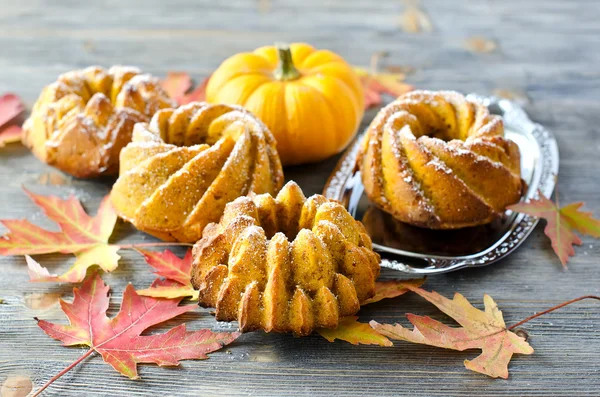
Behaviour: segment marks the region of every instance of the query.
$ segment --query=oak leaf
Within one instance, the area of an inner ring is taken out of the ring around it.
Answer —
[[[371,320],[370,324],[373,328],[388,338],[462,351],[468,349],[481,349],[482,353],[473,360],[464,360],[465,368],[493,377],[508,378],[508,364],[513,354],[533,354],[533,348],[522,338],[507,329],[502,314],[497,305],[489,295],[484,295],[485,312],[473,307],[463,295],[456,292],[452,301],[434,292],[429,292],[417,287],[409,287],[410,290],[418,294],[433,304],[463,327],[458,328],[447,326],[429,317],[407,314],[407,318],[415,326],[412,331],[399,325],[381,324]]]
[[[53,253],[75,254],[76,260],[69,270],[60,276],[51,274],[31,258],[27,257],[31,281],[81,282],[85,277],[86,271],[90,266],[97,265],[106,271],[112,271],[117,267],[120,257],[117,253],[119,246],[109,244],[108,240],[116,223],[117,217],[108,200],[108,196],[103,199],[95,217],[87,215],[78,199],[72,196],[65,200],[52,196],[44,196],[35,194],[24,189],[31,199],[43,210],[47,217],[57,223],[61,230],[60,232],[49,231],[33,224],[26,220],[0,220],[0,221],[10,232],[0,237],[0,255],[31,255]]]
[[[131,284],[126,287],[119,312],[112,319],[105,314],[109,306],[108,287],[97,273],[85,279],[81,288],[74,288],[74,298],[72,303],[60,300],[61,308],[69,319],[70,325],[59,325],[43,320],[38,320],[38,326],[50,337],[62,341],[64,346],[89,345],[90,349],[83,357],[90,355],[94,351],[100,354],[107,363],[120,373],[132,379],[138,378],[137,363],[153,363],[162,366],[177,366],[182,359],[208,359],[207,353],[213,352],[234,341],[241,334],[222,332],[216,333],[206,329],[187,332],[185,323],[177,326],[164,333],[140,336],[142,332],[153,326],[195,309],[196,305],[179,306],[180,299],[170,300],[139,296]]]
[[[187,251],[183,259],[179,259],[175,254],[168,250],[162,252],[155,252],[142,250],[138,250],[144,257],[147,263],[153,268],[155,274],[171,282],[167,284],[154,282],[150,288],[136,291],[139,295],[148,296],[159,298],[167,298],[171,299],[176,298],[189,297],[193,300],[198,300],[198,291],[194,290],[190,277],[193,259],[191,250]]]
[[[198,85],[194,89],[190,90],[193,87],[192,80],[188,73],[184,72],[169,72],[166,78],[162,82],[163,89],[180,105],[184,105],[191,102],[200,101],[200,102],[205,100],[206,87],[210,76],[205,79]]]
[[[394,298],[402,295],[409,291],[409,286],[416,287],[422,286],[425,281],[425,277],[421,279],[405,280],[392,280],[376,281],[375,286],[375,294],[372,298],[368,299],[362,303],[363,306],[368,304],[377,302],[383,300],[383,299]]]
[[[20,125],[9,125],[9,123],[14,122],[15,119],[22,114],[25,109],[20,98],[16,95],[11,93],[0,96],[0,147],[4,146],[7,143],[17,142],[20,141],[22,129]]]
[[[600,238],[600,220],[593,218],[592,213],[580,211],[580,209],[585,203],[580,202],[569,204],[559,209],[557,205],[539,192],[539,199],[533,199],[526,203],[518,203],[507,207],[508,209],[545,219],[547,223],[544,232],[550,238],[552,247],[565,269],[570,256],[575,256],[574,245],[581,245],[582,241],[575,232],[591,236],[596,238]]]
[[[393,344],[386,338],[380,334],[367,324],[356,321],[358,317],[350,316],[341,319],[336,329],[329,329],[321,328],[316,330],[319,334],[332,343],[337,339],[346,341],[353,344],[377,344],[381,346],[390,346]],[[423,284],[426,279],[417,279],[413,280],[391,280],[379,281],[375,283],[375,293],[374,297],[362,303],[363,306],[367,304],[379,301],[383,299],[397,297],[404,294],[410,290],[410,287],[417,287]]]

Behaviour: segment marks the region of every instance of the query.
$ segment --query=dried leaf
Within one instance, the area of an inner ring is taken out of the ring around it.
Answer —
[[[402,73],[380,73],[378,65],[381,58],[387,55],[384,53],[375,53],[371,58],[371,64],[369,69],[358,67],[353,68],[362,82],[365,99],[365,109],[381,105],[383,102],[382,94],[386,94],[394,98],[399,96],[414,89],[414,87],[403,82],[406,76]]]
[[[464,44],[466,49],[472,52],[477,53],[490,53],[496,50],[498,46],[497,45],[496,41],[482,37],[476,36],[478,37],[471,37],[465,40]]]
[[[28,396],[34,386],[30,378],[25,376],[14,375],[12,376],[8,376],[1,386],[0,391],[0,396],[5,397],[24,397]]]
[[[16,143],[21,141],[22,127],[16,125],[12,125],[0,131],[0,148],[4,146],[9,143]]]
[[[24,303],[27,308],[34,310],[44,310],[49,308],[53,306],[58,303],[62,293],[32,293],[24,297]]]
[[[190,92],[188,92],[192,87],[192,80],[188,73],[184,72],[169,72],[166,79],[162,80],[162,85],[165,90],[179,105],[183,105],[197,101],[204,101],[206,88],[210,76]]]
[[[154,273],[172,282],[170,283],[160,283],[156,280],[151,287],[143,290],[138,290],[137,293],[141,295],[161,298],[174,298],[191,297],[192,300],[198,300],[198,292],[192,287],[190,276],[192,264],[192,255],[191,250],[188,250],[184,258],[180,259],[170,251],[166,249],[163,253],[142,250],[138,250],[144,257],[147,263],[155,269]]]
[[[375,295],[362,303],[363,306],[368,304],[377,302],[384,299],[393,298],[403,295],[410,290],[409,287],[420,287],[425,282],[425,278],[421,279],[405,280],[393,280],[377,281],[375,284]]]
[[[424,11],[415,5],[408,4],[400,16],[400,26],[402,30],[408,33],[433,32],[433,26],[429,17]]]
[[[132,379],[138,378],[137,363],[153,363],[162,366],[177,366],[182,359],[208,359],[207,353],[213,352],[232,342],[238,337],[240,333],[213,332],[207,329],[195,331],[187,331],[184,323],[164,333],[141,336],[141,333],[150,327],[195,309],[196,305],[179,306],[180,299],[170,300],[152,298],[139,296],[130,283],[125,289],[120,310],[115,317],[110,318],[105,314],[109,306],[108,287],[98,274],[86,278],[81,288],[74,288],[74,299],[71,304],[61,299],[60,304],[69,321],[70,325],[58,325],[41,319],[37,325],[49,336],[63,342],[63,346],[89,346],[90,350],[83,357],[94,351],[100,354],[107,363],[120,373]]]
[[[190,103],[191,102],[200,102],[205,101],[206,97],[206,90],[210,76],[203,80],[201,84],[200,84],[189,93],[181,97],[178,101],[181,105]]]
[[[0,96],[0,147],[2,147],[9,143],[20,142],[22,129],[19,125],[8,125],[9,123],[14,121],[25,109],[20,99],[17,95],[9,93]]]
[[[162,87],[168,95],[172,98],[176,99],[182,97],[192,86],[192,82],[191,78],[187,72],[183,72],[171,71],[173,72],[168,72],[167,76],[161,83]]]
[[[17,95],[10,93],[0,96],[0,129],[20,115],[25,109],[20,99]]]
[[[341,319],[337,328],[335,329],[330,329],[320,328],[315,331],[318,333],[330,342],[333,342],[337,339],[343,340],[355,345],[361,344],[385,346],[391,346],[394,344],[388,339],[382,335],[366,323],[361,323],[357,321],[358,317],[354,316],[350,316]]]
[[[394,74],[399,74],[406,75],[414,73],[416,71],[415,67],[407,65],[388,65],[384,67],[384,71]]]
[[[119,246],[108,244],[108,240],[113,230],[117,217],[107,197],[103,198],[95,218],[86,214],[78,199],[72,196],[65,200],[52,196],[37,195],[24,189],[29,196],[44,212],[48,217],[59,225],[61,232],[48,231],[25,220],[0,220],[3,225],[8,229],[10,233],[0,236],[0,255],[29,255],[53,253],[74,253],[77,259],[70,269],[61,276],[53,275],[31,258],[27,257],[31,281],[79,282],[83,280],[87,270],[90,266],[97,265],[107,272],[116,269],[120,257],[117,253]]]
[[[533,199],[526,203],[519,203],[506,207],[511,210],[527,214],[545,219],[547,223],[544,232],[550,238],[552,247],[559,258],[561,263],[565,268],[570,256],[575,256],[574,245],[582,245],[580,238],[574,233],[576,231],[582,234],[591,236],[596,238],[600,238],[600,220],[593,218],[592,213],[580,211],[580,209],[585,203],[579,202],[570,204],[559,209],[556,204],[547,198],[540,191],[538,199]]]
[[[450,300],[434,292],[429,292],[420,288],[410,287],[410,289],[432,303],[462,326],[458,328],[450,327],[428,317],[411,314],[407,314],[407,318],[415,326],[412,331],[399,325],[380,324],[371,320],[371,326],[385,336],[394,339],[423,344],[461,351],[468,349],[481,349],[482,353],[473,360],[465,360],[465,368],[493,377],[508,378],[508,364],[513,354],[533,354],[533,349],[525,340],[507,329],[501,312],[491,297],[486,294],[484,298],[485,312],[472,306],[465,297],[458,293]]]
[[[495,96],[513,101],[523,105],[527,104],[531,101],[529,97],[526,92],[520,89],[497,88],[492,92]]]

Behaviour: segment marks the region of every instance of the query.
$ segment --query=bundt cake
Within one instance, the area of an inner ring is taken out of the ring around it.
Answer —
[[[41,93],[23,127],[23,143],[41,160],[73,176],[83,178],[94,177],[104,174],[116,174],[118,170],[119,151],[131,140],[132,131],[135,123],[148,120],[159,109],[175,106],[160,86],[159,80],[133,67],[115,66],[108,70],[98,67],[91,67],[66,73],[59,76],[57,81],[45,87]]]
[[[268,194],[241,197],[228,204],[221,220],[206,227],[202,239],[194,246],[193,255],[192,283],[199,292],[200,306],[216,308],[216,319],[222,321],[238,320],[242,331],[262,329],[268,332],[293,332],[298,335],[308,335],[317,327],[336,328],[340,317],[355,314],[363,301],[373,296],[375,281],[379,274],[379,255],[372,250],[371,241],[360,222],[353,219],[343,206],[320,195],[315,195],[306,199],[301,190],[294,182],[289,182],[275,198]]]
[[[283,183],[283,174],[274,139],[267,127],[250,113],[241,107],[193,102],[175,109],[162,109],[155,114],[149,124],[139,123],[135,125],[132,142],[122,150],[120,158],[120,175],[111,192],[111,200],[116,211],[120,217],[132,223],[139,229],[163,239],[195,242],[199,240],[206,225],[219,220],[227,203],[249,192],[277,194]]]
[[[497,116],[491,115],[486,107],[455,92],[413,91],[402,96],[382,109],[370,125],[362,140],[357,161],[365,191],[370,200],[400,221],[422,227],[434,229],[454,229],[488,223],[504,213],[506,206],[519,201],[523,190],[520,174],[520,155],[518,147],[515,143],[505,138],[502,120]]]

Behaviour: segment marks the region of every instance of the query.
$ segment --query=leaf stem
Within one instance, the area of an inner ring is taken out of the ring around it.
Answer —
[[[289,45],[285,43],[276,43],[275,46],[277,51],[279,62],[277,67],[274,73],[275,78],[280,81],[286,81],[295,80],[300,77],[300,73],[294,65],[291,51]]]
[[[35,392],[32,396],[33,397],[39,396],[43,391],[55,381],[73,368],[93,353],[96,351],[91,349],[84,354],[75,361],[53,377],[45,384],[41,388]]]
[[[122,249],[135,249],[139,247],[152,247],[173,246],[192,246],[194,245],[190,243],[172,242],[156,242],[154,243],[147,243],[131,244],[117,245]]]
[[[587,296],[582,296],[560,304],[543,311],[530,316],[519,322],[507,328],[511,330],[515,328],[536,318],[549,313],[566,306],[579,301],[586,299],[591,299],[600,300],[600,296],[590,295],[585,295]]]

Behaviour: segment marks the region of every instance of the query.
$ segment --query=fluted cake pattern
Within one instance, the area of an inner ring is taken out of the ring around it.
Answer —
[[[239,321],[241,331],[262,329],[268,332],[292,332],[298,335],[308,335],[317,327],[336,328],[340,317],[356,314],[361,302],[374,295],[374,283],[379,274],[379,255],[372,250],[371,241],[362,224],[352,218],[343,206],[320,195],[305,198],[300,188],[293,182],[289,182],[275,198],[268,194],[240,197],[228,205],[220,222],[207,226],[202,239],[195,245],[192,282],[199,291],[199,301],[202,306],[216,308],[216,319],[222,321]]]
[[[120,150],[131,140],[133,127],[136,122],[148,121],[151,116],[160,109],[176,105],[161,88],[159,80],[147,74],[143,74],[135,67],[115,66],[107,70],[94,66],[85,69],[73,71],[60,75],[56,81],[44,88],[34,106],[31,115],[24,124],[23,142],[39,159],[74,176],[84,178],[117,173]]]
[[[504,130],[501,118],[491,114],[484,105],[466,98],[459,93],[447,91],[434,92],[426,91],[415,91],[402,96],[382,109],[369,127],[362,140],[357,162],[367,196],[379,207],[401,221],[422,227],[437,229],[453,229],[489,223],[504,213],[506,206],[519,201],[522,193],[522,181],[520,175],[520,153],[517,145],[504,137]]]
[[[163,239],[195,242],[199,240],[206,225],[219,220],[227,203],[249,192],[277,194],[283,183],[283,174],[274,138],[263,123],[241,107],[194,102],[175,109],[164,109],[156,113],[149,124],[139,123],[135,126],[132,142],[121,151],[120,175],[111,192],[112,203],[119,216],[131,222],[139,229]]]

